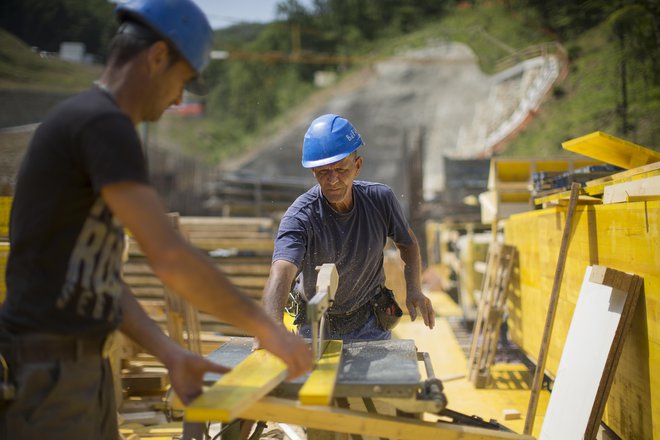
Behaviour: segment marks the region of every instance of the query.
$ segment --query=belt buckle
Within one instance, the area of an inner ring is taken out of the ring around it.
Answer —
[[[103,358],[107,359],[109,358],[112,351],[114,350],[115,332],[110,332],[107,336],[104,341],[101,353]]]

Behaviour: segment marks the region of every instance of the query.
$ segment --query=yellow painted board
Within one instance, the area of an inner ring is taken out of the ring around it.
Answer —
[[[605,188],[611,185],[634,181],[654,177],[660,175],[660,170],[651,170],[653,171],[648,171],[630,175],[616,179],[594,185],[584,187],[583,190],[588,194],[593,196],[597,195],[601,195],[605,192]]]
[[[6,285],[5,274],[7,262],[9,251],[9,242],[0,242],[0,303],[4,302],[6,295]]]
[[[265,350],[261,349],[253,352],[200,396],[185,408],[184,416],[187,421],[196,422],[215,421],[228,422],[240,415],[243,411],[257,400],[264,396],[286,378],[287,370],[285,363],[277,357]]]
[[[606,205],[577,206],[552,336],[546,366],[551,375],[555,375],[577,299],[586,265],[602,265],[644,277],[644,289],[636,308],[632,326],[626,338],[610,392],[603,420],[623,438],[653,438],[653,434],[660,430],[660,382],[660,363],[657,349],[660,345],[660,213],[660,201],[649,201]],[[539,351],[566,213],[566,208],[556,207],[514,215],[507,220],[505,228],[505,243],[518,247],[519,269],[513,280],[513,290],[509,296],[509,335],[528,354],[535,356]]]
[[[330,405],[332,401],[338,371],[341,359],[343,344],[342,340],[332,340],[327,343],[326,347],[314,369],[299,392],[299,399],[302,404],[309,405]]]
[[[13,197],[7,196],[2,196],[0,199],[0,237],[8,237],[9,231],[9,223],[10,211]]]
[[[643,177],[649,177],[660,173],[660,161],[634,168],[597,179],[590,180],[585,183],[587,187],[600,185],[615,181],[625,181],[630,178],[639,175],[643,175]],[[653,172],[657,172],[654,175]]]
[[[638,167],[660,161],[660,153],[625,140],[610,135],[603,132],[598,131],[561,143],[564,149],[627,169]]]
[[[478,440],[501,439],[534,440],[532,436],[526,436],[514,433],[443,423],[435,423],[422,421],[411,418],[397,417],[333,407],[313,406],[304,406],[295,401],[267,396],[258,401],[247,409],[241,417],[252,420],[267,420],[335,432],[350,433],[373,437],[379,437],[406,440],[438,439],[449,440]]]

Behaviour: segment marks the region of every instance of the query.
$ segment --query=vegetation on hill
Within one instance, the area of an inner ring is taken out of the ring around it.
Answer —
[[[561,142],[596,131],[603,131],[652,149],[660,151],[660,47],[660,2],[636,1],[604,6],[598,2],[586,2],[578,9],[570,2],[543,15],[545,23],[557,29],[570,56],[569,73],[564,81],[557,85],[534,119],[506,148],[504,155],[553,155],[562,152]],[[573,20],[557,19],[573,11],[577,12]],[[546,2],[539,1],[540,8],[547,8]]]
[[[655,0],[588,0],[505,0],[439,1],[411,0],[316,0],[308,10],[295,0],[286,0],[279,3],[279,21],[267,24],[240,24],[216,32],[216,48],[230,52],[229,60],[213,61],[203,75],[211,90],[205,101],[206,116],[193,119],[168,118],[156,128],[157,139],[184,146],[185,150],[213,163],[257,143],[260,135],[273,132],[286,114],[315,93],[314,74],[321,69],[342,75],[378,58],[441,41],[463,41],[475,51],[485,72],[494,73],[503,60],[534,44],[558,40],[568,49],[571,70],[530,124],[504,149],[504,154],[557,154],[561,141],[600,129],[649,147],[659,148],[660,128],[656,117],[660,109],[660,7]],[[106,0],[8,0],[3,3],[1,25],[34,46],[56,51],[60,41],[78,39],[85,42],[89,50],[101,54],[115,25],[110,5]],[[85,88],[96,73],[51,59],[44,60],[0,29],[0,88],[29,87],[55,90]]]
[[[101,71],[101,66],[83,65],[74,64],[52,57],[44,57],[34,51],[22,41],[0,27],[0,89],[25,89],[38,91],[59,92],[75,92],[87,88],[99,75]]]

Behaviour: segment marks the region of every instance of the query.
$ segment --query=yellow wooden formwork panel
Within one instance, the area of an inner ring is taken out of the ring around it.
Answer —
[[[602,265],[644,277],[644,289],[634,314],[633,324],[625,340],[623,349],[608,401],[604,421],[624,439],[653,438],[653,432],[660,432],[660,364],[658,357],[660,337],[660,201],[601,205],[578,206],[575,215],[546,367],[551,374],[555,375],[585,270],[588,265]],[[557,207],[514,215],[505,224],[505,242],[518,248],[520,266],[513,281],[515,287],[510,296],[509,328],[511,337],[533,358],[538,354],[557,262],[566,212],[566,207]]]
[[[627,169],[638,167],[660,161],[660,153],[625,140],[610,135],[603,132],[598,131],[562,143],[563,148],[567,150]]]

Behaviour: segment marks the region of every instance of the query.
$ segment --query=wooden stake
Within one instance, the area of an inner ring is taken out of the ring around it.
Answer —
[[[544,330],[531,389],[530,399],[526,416],[523,434],[527,435],[531,435],[539,399],[541,385],[544,374],[550,340],[558,302],[560,289],[570,238],[573,217],[577,203],[580,189],[580,184],[575,182],[571,186],[571,193],[567,210],[566,218],[553,284]]]

